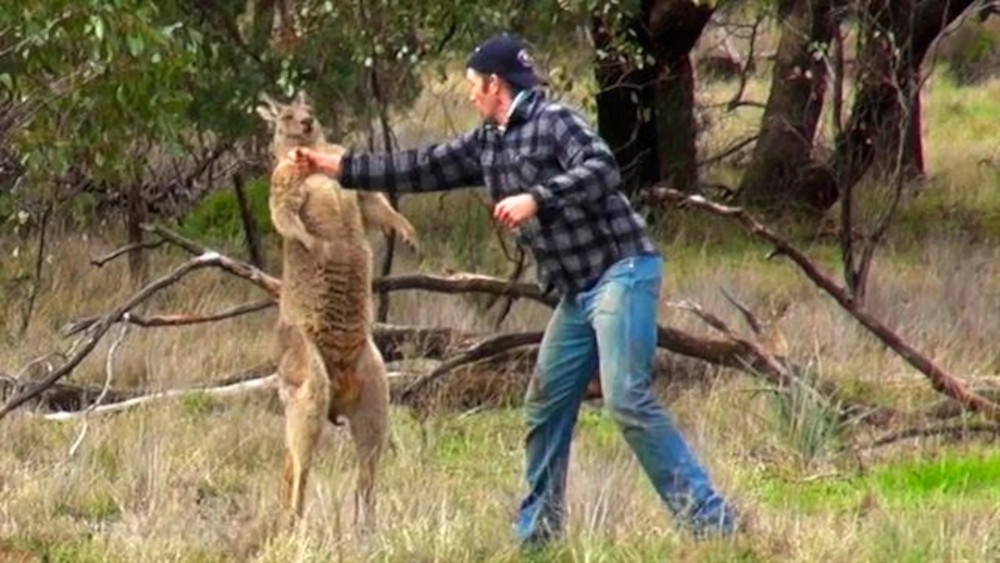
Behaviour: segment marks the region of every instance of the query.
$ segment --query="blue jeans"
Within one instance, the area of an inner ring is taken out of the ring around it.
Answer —
[[[599,369],[605,405],[658,493],[679,522],[698,536],[724,536],[734,532],[734,512],[713,488],[708,475],[689,448],[668,413],[659,404],[649,388],[657,337],[657,313],[663,263],[659,256],[645,255],[624,258],[608,269],[591,290],[561,299],[548,325],[540,347],[538,363],[526,397],[528,432],[526,442],[526,476],[529,492],[521,504],[515,526],[516,537],[525,544],[543,543],[561,534],[564,522],[566,477],[573,431],[589,378]]]

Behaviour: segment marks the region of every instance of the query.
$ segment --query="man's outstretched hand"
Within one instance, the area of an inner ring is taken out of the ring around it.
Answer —
[[[303,147],[299,147],[289,151],[288,157],[296,162],[297,165],[312,171],[326,174],[334,178],[339,178],[341,171],[341,160],[340,156],[334,154],[317,151],[313,149]]]

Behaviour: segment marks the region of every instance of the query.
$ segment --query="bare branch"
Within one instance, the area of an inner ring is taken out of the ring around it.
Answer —
[[[832,297],[853,317],[878,338],[929,379],[934,389],[954,399],[971,410],[982,413],[994,420],[1000,420],[1000,405],[968,389],[962,381],[946,371],[904,341],[901,336],[886,326],[881,321],[859,308],[850,294],[825,274],[803,253],[755,219],[745,209],[713,203],[700,196],[689,196],[681,192],[667,188],[650,189],[650,197],[682,207],[692,207],[717,215],[733,219],[742,224],[751,235],[772,244],[778,253],[788,256],[812,282]]]
[[[39,228],[39,233],[33,277],[31,288],[26,304],[24,315],[21,323],[20,332],[22,337],[27,333],[34,311],[35,302],[40,291],[42,274],[45,261],[46,243],[46,237],[48,229],[49,220],[53,209],[51,203],[45,205],[41,218]]]
[[[699,167],[710,165],[723,160],[736,153],[745,147],[757,141],[760,136],[758,133],[744,139],[732,143],[720,153],[707,158],[697,163]]]
[[[211,250],[162,226],[149,224],[143,224],[141,229],[155,234],[173,244],[195,255],[202,256],[211,256],[210,265],[220,268],[238,277],[245,279],[262,288],[276,299],[280,293],[281,283],[279,279],[247,263],[234,259]]]
[[[465,273],[460,273],[447,276],[416,274],[409,274],[377,279],[373,283],[373,288],[376,292],[405,290],[424,290],[450,294],[472,292],[487,293],[529,299],[554,307],[558,300],[554,295],[542,293],[541,288],[535,283],[512,283],[495,277]]]
[[[992,434],[996,437],[1000,435],[1000,424],[993,422],[987,423],[958,423],[936,426],[911,428],[885,435],[867,444],[854,447],[855,451],[869,450],[889,445],[903,440],[943,435],[958,438],[962,438],[975,433],[985,433]]]
[[[109,262],[130,252],[141,249],[155,249],[160,247],[168,242],[163,239],[156,241],[146,241],[139,243],[126,245],[103,256],[91,259],[91,265],[98,267],[102,267]]]
[[[176,389],[136,397],[122,401],[79,411],[50,413],[42,416],[43,420],[60,421],[74,420],[92,414],[99,415],[122,411],[133,407],[158,401],[181,398],[194,395],[204,395],[212,397],[226,397],[240,395],[250,391],[263,390],[271,390],[277,383],[277,376],[273,374],[266,376],[218,387],[206,388]]]
[[[88,337],[82,340],[83,345],[60,366],[36,384],[29,388],[20,392],[0,407],[0,420],[16,408],[40,394],[73,370],[95,347],[112,325],[127,315],[135,307],[160,290],[175,283],[192,271],[212,266],[219,266],[227,259],[216,253],[207,253],[181,265],[166,275],[145,286],[124,303],[105,316],[90,329]]]
[[[760,371],[767,379],[780,388],[788,388],[800,382],[784,365],[757,343],[736,335],[725,322],[713,314],[705,310],[695,303],[688,301],[672,304],[678,308],[692,312],[712,327],[740,346],[751,351],[758,360],[766,368]]]
[[[113,361],[115,352],[126,336],[128,331],[128,325],[122,325],[119,335],[109,348],[106,359],[105,376],[105,380],[101,391],[95,401],[85,409],[81,414],[83,423],[79,434],[69,449],[67,457],[73,457],[81,444],[86,435],[89,428],[89,422],[86,417],[96,408],[98,408],[103,401],[108,395],[113,377]]]
[[[268,299],[234,307],[209,315],[201,315],[181,313],[144,316],[132,314],[121,320],[126,323],[144,328],[175,326],[185,326],[208,323],[237,317],[270,308],[276,305],[276,301]],[[63,331],[67,337],[89,328],[99,321],[102,317],[96,316],[76,320],[70,323]]]

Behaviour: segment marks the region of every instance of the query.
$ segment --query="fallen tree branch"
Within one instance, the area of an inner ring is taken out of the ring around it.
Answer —
[[[127,301],[103,317],[88,330],[88,335],[82,342],[82,346],[67,358],[64,363],[33,386],[20,392],[6,402],[0,409],[0,420],[16,408],[44,391],[72,371],[97,345],[100,340],[112,325],[127,315],[134,308],[158,291],[175,283],[192,271],[224,263],[227,259],[217,253],[209,252],[184,263],[166,275],[154,281],[141,289]]]
[[[195,395],[206,395],[212,397],[224,397],[237,395],[256,390],[265,390],[273,388],[277,382],[277,376],[273,374],[267,376],[218,387],[181,389],[169,390],[136,397],[122,401],[80,411],[51,413],[40,416],[45,420],[60,421],[75,420],[91,414],[105,414],[122,411],[133,407],[157,401],[180,398]]]
[[[874,440],[870,443],[854,447],[854,451],[860,451],[873,449],[886,446],[903,440],[936,436],[942,436],[963,437],[969,434],[980,433],[991,433],[1000,437],[1000,424],[992,422],[983,422],[979,423],[957,423],[927,427],[911,428],[889,434]]]
[[[156,241],[146,241],[138,243],[129,244],[115,250],[105,255],[91,259],[91,265],[98,267],[102,267],[109,262],[132,251],[143,249],[149,250],[159,248],[168,242],[164,239]]]
[[[105,380],[101,392],[92,404],[82,411],[81,416],[83,422],[80,432],[69,449],[67,457],[73,457],[82,443],[89,429],[89,421],[86,417],[102,404],[101,403],[107,396],[110,390],[113,377],[113,370],[114,356],[115,352],[122,342],[127,334],[129,326],[125,323],[121,328],[118,338],[113,342],[108,351],[105,364]]]
[[[710,165],[723,160],[738,152],[748,145],[752,144],[758,140],[760,136],[759,134],[755,134],[736,142],[734,142],[724,149],[718,154],[708,157],[698,162],[697,166],[702,167]]]
[[[5,405],[0,417],[49,387],[56,381],[70,372],[95,345],[110,325],[124,320],[142,326],[177,326],[209,321],[268,307],[270,302],[249,304],[209,316],[183,315],[167,315],[140,317],[125,313],[158,290],[169,285],[193,269],[210,266],[219,268],[250,281],[263,288],[276,300],[280,293],[281,281],[248,264],[214,252],[163,227],[145,225],[144,229],[191,253],[203,252],[195,260],[182,266],[172,274],[143,289],[142,295],[105,316],[80,320],[70,325],[71,332],[93,331],[88,337],[76,342],[87,342],[80,354],[66,354],[72,358],[34,388],[20,388],[17,396]],[[784,367],[748,341],[722,340],[699,337],[668,327],[659,326],[658,331],[658,346],[679,354],[779,381],[790,373],[799,373],[793,366]],[[551,307],[556,305],[557,297],[543,294],[537,284],[515,283],[494,277],[472,274],[459,274],[444,276],[410,274],[377,279],[372,287],[380,291],[421,290],[452,294],[474,292],[530,299]],[[373,333],[386,361],[407,357],[445,357],[457,348],[462,349],[479,336],[443,328],[424,328],[375,325]],[[407,396],[453,369],[503,351],[504,337],[513,338],[511,347],[521,346],[520,335],[500,335],[495,352],[484,342],[453,357],[428,379],[417,384]],[[893,410],[857,401],[843,401],[849,410],[860,411],[869,422],[885,421],[897,415]],[[826,396],[839,397],[835,385],[821,383],[818,387]],[[529,338],[525,343],[537,342]]]
[[[457,367],[490,357],[518,347],[539,343],[542,338],[542,332],[529,332],[525,333],[501,334],[487,339],[448,359],[426,376],[420,378],[401,393],[401,401],[405,404],[412,403],[415,395],[428,385],[436,381]]]
[[[233,318],[270,308],[276,305],[275,301],[269,299],[247,304],[241,305],[209,315],[199,315],[180,313],[145,316],[132,314],[121,320],[133,325],[145,328],[175,326],[186,326],[206,323]],[[89,328],[102,319],[99,315],[76,320],[68,324],[63,330],[66,336],[73,335]]]
[[[710,312],[706,311],[696,304],[688,301],[672,304],[678,308],[692,312],[712,327],[725,335],[731,340],[743,348],[750,350],[766,368],[762,373],[770,381],[778,387],[792,387],[799,379],[792,375],[786,367],[758,344],[754,342],[738,336],[730,329],[726,323]]]
[[[759,222],[744,209],[714,203],[700,196],[693,196],[668,188],[657,188],[649,191],[648,198],[682,207],[692,207],[738,221],[751,235],[767,242],[775,247],[775,253],[787,255],[812,282],[836,300],[841,307],[908,363],[926,376],[935,390],[957,401],[970,410],[984,414],[993,420],[1000,420],[1000,405],[971,391],[958,379],[911,346],[899,335],[873,316],[861,310],[847,291],[838,285],[806,256],[787,241]]]
[[[264,289],[276,300],[280,294],[281,280],[245,262],[234,259],[214,251],[161,226],[143,223],[140,228],[154,234],[174,245],[179,247],[196,256],[201,256],[210,254],[218,258],[212,265],[220,268],[236,276],[247,280]]]
[[[373,290],[377,292],[407,290],[423,290],[449,294],[473,292],[530,299],[554,308],[558,300],[556,296],[549,294],[543,294],[540,287],[535,283],[512,282],[495,277],[468,273],[460,273],[447,276],[440,276],[421,274],[410,274],[381,278],[373,280]]]

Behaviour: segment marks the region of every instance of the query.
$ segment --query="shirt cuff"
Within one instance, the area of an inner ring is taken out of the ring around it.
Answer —
[[[558,212],[559,204],[559,200],[551,190],[541,185],[536,185],[529,188],[527,191],[535,200],[538,207],[538,217],[540,222],[547,223],[554,213]]]
[[[341,155],[340,166],[340,173],[339,178],[336,178],[341,185],[346,188],[352,188],[357,186],[354,180],[354,168],[355,160],[350,150]]]

